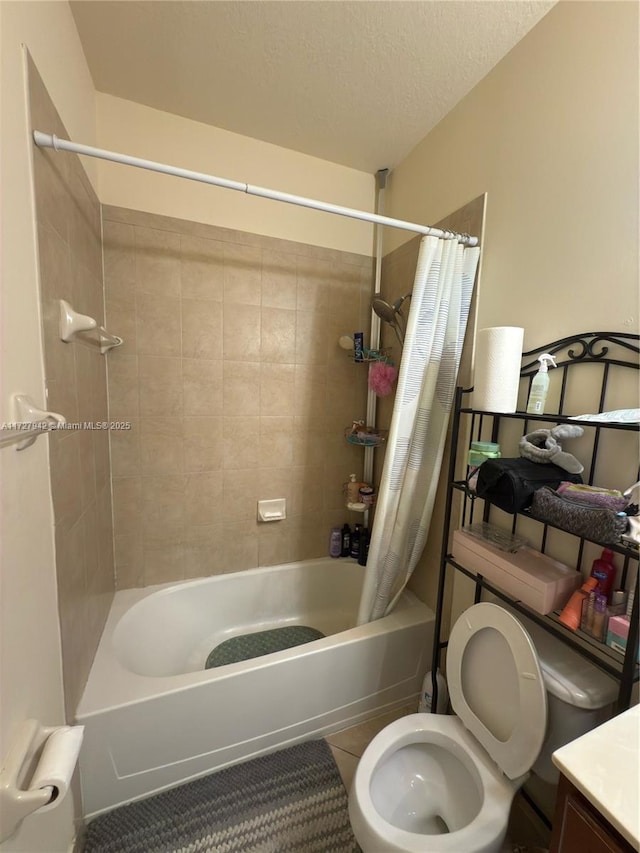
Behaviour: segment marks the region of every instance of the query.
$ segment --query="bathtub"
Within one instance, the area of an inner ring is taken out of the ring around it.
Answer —
[[[80,768],[84,815],[88,817],[235,763],[302,741],[337,731],[415,699],[431,658],[434,613],[407,590],[391,615],[362,627],[355,624],[365,569],[354,561],[325,558],[186,582],[118,592],[115,597],[76,716],[85,729]],[[297,647],[208,670],[203,669],[210,650],[232,636],[288,625],[304,625],[321,631],[325,637]]]

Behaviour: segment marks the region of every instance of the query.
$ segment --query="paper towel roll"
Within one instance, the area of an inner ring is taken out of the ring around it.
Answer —
[[[476,343],[474,381],[473,408],[504,413],[514,413],[517,407],[524,329],[519,327],[502,326],[488,328],[479,330]]]
[[[57,807],[67,793],[80,751],[84,732],[84,726],[65,726],[57,729],[49,736],[44,745],[41,756],[30,783],[29,790],[33,790],[50,786],[54,789],[51,801],[38,809],[38,813],[47,811]]]

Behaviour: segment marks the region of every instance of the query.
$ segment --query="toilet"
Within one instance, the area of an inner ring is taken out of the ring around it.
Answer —
[[[355,836],[364,853],[489,853],[500,850],[505,838],[513,797],[535,765],[542,765],[542,776],[551,765],[550,752],[558,746],[558,729],[567,743],[595,725],[608,713],[616,692],[614,682],[601,672],[580,673],[588,688],[573,688],[585,712],[578,713],[571,698],[559,701],[550,695],[550,703],[574,713],[560,712],[561,723],[548,726],[547,688],[561,688],[569,695],[564,675],[546,664],[544,675],[534,642],[522,623],[527,620],[490,601],[467,608],[452,628],[447,651],[447,677],[453,715],[415,714],[400,718],[381,731],[369,744],[356,769],[349,797],[349,814]],[[573,651],[556,651],[563,644],[550,637],[556,659],[566,660],[558,669],[571,671],[565,655],[581,660]],[[549,768],[547,778],[553,780],[553,773]]]

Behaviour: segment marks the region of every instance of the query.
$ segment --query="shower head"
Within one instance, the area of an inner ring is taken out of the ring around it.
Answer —
[[[411,293],[406,294],[391,304],[382,298],[381,294],[379,293],[373,295],[372,307],[377,316],[384,321],[388,323],[392,323],[396,322],[396,315],[401,313],[401,308],[405,300],[411,297]]]
[[[401,310],[403,304],[406,299],[411,298],[411,292],[397,299],[392,305],[382,298],[381,294],[376,293],[372,300],[372,309],[380,319],[387,323],[394,329],[396,336],[402,345],[404,342],[404,329],[399,320],[400,317],[404,324],[404,316]]]
[[[383,321],[391,324],[395,322],[396,318],[396,309],[386,301],[378,294],[373,296],[372,307],[377,316]]]

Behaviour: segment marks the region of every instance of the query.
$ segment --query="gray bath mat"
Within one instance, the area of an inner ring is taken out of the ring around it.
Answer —
[[[330,749],[323,739],[297,745],[226,769],[99,816],[88,824],[82,853],[361,853],[349,824],[347,795]]]
[[[225,641],[211,651],[205,665],[205,669],[217,667],[261,656],[307,643],[325,636],[321,631],[305,626],[288,626],[279,628],[237,636]]]

